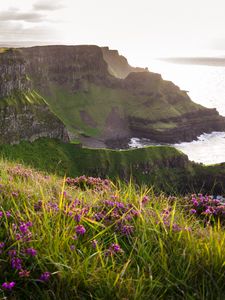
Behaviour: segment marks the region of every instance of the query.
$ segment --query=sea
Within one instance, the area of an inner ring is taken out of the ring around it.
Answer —
[[[225,116],[225,66],[213,65],[213,59],[209,60],[209,64],[205,65],[185,62],[186,63],[179,63],[171,61],[166,61],[158,59],[153,59],[149,65],[149,70],[153,72],[160,73],[165,80],[169,80],[181,88],[182,90],[186,90],[193,101],[209,108],[216,108],[219,113],[223,116]],[[208,165],[212,164],[225,162],[225,132],[213,132],[209,134],[202,134],[195,140],[191,142],[185,142],[171,145],[187,154],[190,160]],[[152,141],[145,139],[140,139],[133,137],[129,143],[129,147],[134,148],[152,145]]]

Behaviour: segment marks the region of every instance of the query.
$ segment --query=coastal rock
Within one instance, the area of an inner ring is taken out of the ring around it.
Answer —
[[[0,89],[0,97],[11,97],[12,94],[24,92],[35,91],[42,96],[52,112],[64,123],[75,140],[80,139],[86,145],[95,147],[99,144],[114,148],[120,148],[127,146],[127,142],[131,137],[146,138],[158,143],[173,143],[192,140],[202,133],[209,133],[213,131],[225,131],[225,118],[220,116],[215,109],[208,109],[191,101],[187,93],[171,82],[163,80],[160,75],[141,68],[134,68],[129,65],[126,59],[115,50],[110,50],[106,47],[102,48],[96,46],[89,45],[85,46],[42,46],[9,50],[0,54],[2,70]]]
[[[0,55],[0,98],[6,97],[11,95],[12,93],[20,91],[21,92],[25,92],[30,90],[30,87],[31,83],[26,73],[26,62],[24,58],[20,52],[15,50],[8,50],[1,54]]]
[[[23,140],[33,141],[41,137],[47,137],[59,139],[65,142],[69,141],[68,133],[64,125],[50,110],[48,106],[40,96],[31,89],[33,84],[27,73],[28,63],[19,50],[15,49],[10,49],[0,54],[0,144],[6,143],[13,144],[18,143]]]
[[[114,76],[121,79],[125,78],[132,72],[141,72],[148,71],[148,68],[144,68],[134,67],[130,66],[127,60],[124,56],[120,55],[118,51],[109,49],[109,47],[102,47],[103,57],[106,62],[107,62],[108,68],[109,73]]]
[[[45,105],[26,105],[16,106],[10,105],[0,109],[0,144],[16,144],[23,140],[33,141],[41,137],[46,137],[58,139],[64,142],[68,142],[69,140],[67,132],[62,122],[50,112],[49,108]]]

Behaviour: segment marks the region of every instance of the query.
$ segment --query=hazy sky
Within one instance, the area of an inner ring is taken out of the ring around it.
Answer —
[[[108,0],[9,0],[5,1],[0,0],[0,43],[11,41],[33,41],[49,43],[80,44],[96,44],[102,46],[107,45],[111,48],[116,48],[134,64],[147,65],[150,57],[154,56],[189,55],[204,53],[211,49],[225,50],[225,0]]]

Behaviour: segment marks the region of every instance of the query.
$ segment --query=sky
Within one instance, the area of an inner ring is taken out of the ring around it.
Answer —
[[[93,44],[101,46],[108,46],[113,49],[118,49],[120,53],[126,56],[133,65],[146,66],[151,57],[178,56],[190,56],[208,53],[212,51],[225,51],[225,0],[99,0],[9,0],[5,1],[0,0],[0,44],[11,42],[21,43],[25,41],[30,41],[34,44]]]

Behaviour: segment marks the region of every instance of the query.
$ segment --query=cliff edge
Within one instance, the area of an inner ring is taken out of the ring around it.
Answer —
[[[225,118],[221,117],[215,109],[208,109],[191,101],[187,93],[171,82],[163,80],[160,74],[156,74],[147,70],[131,67],[125,58],[116,51],[91,45],[83,46],[42,46],[27,48],[12,49],[0,54],[1,77],[0,86],[0,96],[2,102],[7,103],[11,98],[15,99],[17,94],[27,95],[31,92],[39,95],[43,100],[51,116],[57,119],[63,129],[64,123],[72,140],[81,140],[84,145],[94,147],[123,147],[127,145],[127,141],[132,137],[148,138],[156,142],[172,142],[191,141],[204,132],[225,131]],[[49,136],[58,137],[58,133],[53,134],[49,132]],[[52,124],[49,128],[51,132],[51,128],[56,128]],[[28,125],[34,127],[36,122]],[[45,120],[48,124],[49,117]],[[69,140],[65,136],[64,140]]]

